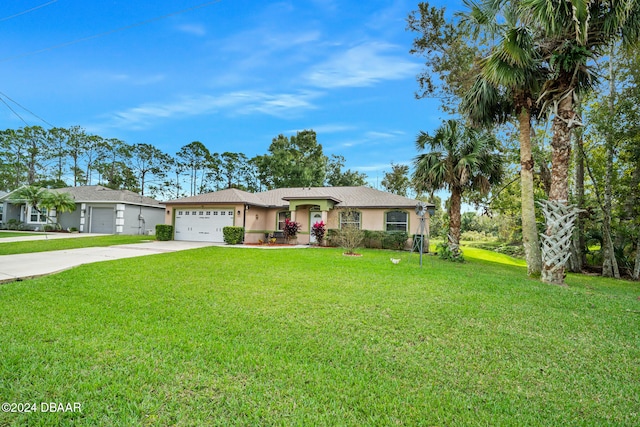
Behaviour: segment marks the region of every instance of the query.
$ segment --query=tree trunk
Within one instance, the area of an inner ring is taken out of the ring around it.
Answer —
[[[565,204],[568,204],[568,179],[571,150],[571,134],[572,122],[575,118],[572,95],[570,94],[559,101],[557,111],[553,120],[552,131],[552,166],[551,187],[549,197],[550,200]],[[564,285],[564,266],[547,265],[545,260],[543,260],[542,275],[542,281],[551,284]],[[549,235],[553,232],[547,225],[547,234]]]
[[[636,243],[636,252],[634,269],[632,275],[632,279],[636,280],[640,279],[640,233],[639,233],[637,242]]]
[[[614,172],[613,170],[614,144],[612,135],[613,123],[610,123],[611,127],[606,137],[606,165],[604,189],[603,217],[603,245],[602,249],[603,255],[603,266],[602,275],[605,277],[614,277],[619,279],[620,275],[614,249],[611,233],[612,190],[612,180]],[[609,75],[610,91],[608,103],[610,120],[614,120],[615,75],[613,71],[613,50],[612,50],[609,65],[610,77]]]
[[[574,134],[575,154],[575,166],[574,191],[577,208],[584,209],[584,171],[583,135],[581,130],[577,130]],[[586,262],[584,230],[584,223],[582,218],[579,214],[576,219],[571,248],[571,257],[569,261],[569,267],[570,271],[578,273],[582,271]]]
[[[540,277],[542,267],[541,252],[536,220],[533,185],[533,174],[534,164],[531,147],[531,130],[530,113],[526,108],[522,108],[519,115],[520,139],[521,177],[521,208],[523,240],[527,265],[527,272],[530,277]]]
[[[450,228],[449,235],[449,248],[454,258],[458,258],[461,254],[460,251],[461,221],[461,197],[462,193],[461,189],[455,187],[451,189],[451,195],[449,207],[449,215],[450,219],[449,228]]]

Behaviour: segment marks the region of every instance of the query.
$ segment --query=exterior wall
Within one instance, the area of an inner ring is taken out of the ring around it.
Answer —
[[[148,234],[155,235],[155,226],[158,224],[163,224],[165,219],[164,207],[160,208],[156,208],[147,206],[125,205],[122,228],[121,231],[116,230],[117,234],[137,235]],[[116,223],[116,227],[118,230],[118,223]],[[139,219],[141,215],[143,219]]]
[[[270,221],[269,223],[270,214],[269,209],[251,206],[245,213],[246,216],[245,221],[245,243],[257,243],[261,240],[265,240],[265,233],[273,232]]]
[[[164,208],[159,208],[116,203],[78,203],[75,211],[71,212],[66,212],[58,215],[58,221],[63,229],[76,228],[81,232],[86,233],[91,232],[90,228],[91,222],[91,208],[109,208],[113,209],[114,217],[114,233],[130,235],[145,234],[150,230],[155,234],[155,225],[164,223]],[[144,219],[143,221],[137,218],[141,214]]]
[[[6,224],[8,220],[13,219],[20,221],[21,211],[23,205],[19,205],[5,202],[5,206],[3,214],[3,223]]]
[[[58,221],[62,228],[62,229],[66,230],[72,227],[74,227],[79,230],[81,211],[80,204],[77,204],[76,210],[72,212],[66,212],[58,214]]]

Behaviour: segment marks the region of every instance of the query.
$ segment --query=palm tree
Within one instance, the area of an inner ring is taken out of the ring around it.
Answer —
[[[518,16],[535,34],[537,46],[548,69],[547,79],[542,88],[539,100],[545,109],[549,109],[554,115],[552,126],[552,170],[550,200],[565,204],[568,200],[569,187],[568,182],[572,129],[581,125],[579,117],[575,110],[575,100],[581,90],[588,89],[596,80],[591,64],[596,59],[605,54],[607,46],[619,39],[626,45],[637,45],[640,31],[640,3],[636,0],[536,0],[520,0]],[[543,281],[551,283],[563,284],[564,268],[545,264],[542,271]]]
[[[72,196],[68,193],[60,192],[46,192],[46,193],[40,205],[50,210],[56,210],[57,224],[58,228],[60,227],[59,222],[59,215],[62,213],[75,211],[76,207],[76,203]]]
[[[41,213],[40,208],[44,199],[45,199],[48,192],[46,189],[36,186],[24,186],[15,191],[10,197],[11,200],[16,202],[23,203],[27,206],[30,206],[39,216]],[[27,212],[25,212],[26,217]]]
[[[535,100],[535,95],[539,90],[544,78],[544,74],[531,31],[519,21],[514,4],[510,2],[496,9],[496,4],[489,2],[484,4],[469,3],[471,11],[462,19],[474,32],[487,31],[496,36],[497,41],[492,47],[489,55],[482,60],[476,81],[472,88],[464,97],[461,108],[475,125],[490,126],[503,123],[516,117],[519,125],[519,133],[521,168],[521,209],[523,240],[529,277],[540,277],[542,265],[541,253],[535,214],[533,169],[534,165],[531,143],[531,119],[537,111]],[[502,19],[498,19],[497,13],[501,13]]]
[[[503,174],[501,157],[495,150],[497,143],[496,139],[491,135],[463,125],[454,120],[448,120],[439,127],[432,136],[421,131],[416,141],[416,146],[419,151],[429,148],[429,152],[418,155],[414,161],[415,170],[413,176],[414,183],[417,191],[432,192],[441,189],[448,189],[451,193],[449,206],[450,228],[450,247],[455,257],[460,240],[461,208],[462,197],[465,191],[474,190],[487,194],[493,184],[497,184],[501,179]]]

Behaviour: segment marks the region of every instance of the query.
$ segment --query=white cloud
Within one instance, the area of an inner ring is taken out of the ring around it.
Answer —
[[[206,35],[207,31],[205,26],[201,24],[195,24],[185,24],[177,26],[176,29],[182,32],[192,35],[202,37]]]
[[[372,146],[379,145],[380,143],[389,144],[391,140],[394,140],[405,135],[405,132],[392,130],[384,132],[376,131],[370,131],[366,132],[361,136],[337,143],[327,148],[330,151],[338,151],[363,145]]]
[[[274,94],[256,91],[237,91],[216,96],[212,95],[199,95],[183,97],[175,101],[164,103],[148,103],[111,114],[107,126],[113,128],[146,129],[160,119],[176,119],[220,112],[230,115],[240,115],[257,113],[279,117],[283,116],[290,117],[298,112],[316,108],[312,101],[321,94],[314,92],[309,92]]]
[[[373,139],[383,139],[396,138],[405,134],[405,133],[401,131],[381,132],[374,131],[370,131],[365,134],[366,138]]]
[[[106,83],[113,82],[120,84],[128,84],[134,86],[144,86],[159,83],[166,79],[166,75],[162,74],[133,75],[124,73],[101,71],[90,71],[82,75],[82,78],[86,81],[92,84],[99,82],[101,86]]]
[[[356,170],[362,172],[378,172],[383,171],[389,168],[389,163],[384,163],[386,164],[376,164],[365,166],[357,166],[353,168]]]
[[[369,43],[353,47],[335,56],[324,63],[320,64],[309,74],[307,79],[312,85],[324,88],[347,87],[361,87],[370,86],[380,81],[402,79],[416,74],[421,66],[402,58],[401,56],[388,53],[400,51],[400,47],[394,45],[382,43]]]
[[[327,124],[323,125],[312,127],[318,134],[322,133],[326,134],[331,133],[338,133],[342,132],[351,131],[357,129],[356,127],[351,125],[335,124]]]

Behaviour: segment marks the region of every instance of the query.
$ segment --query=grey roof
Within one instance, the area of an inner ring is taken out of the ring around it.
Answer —
[[[413,199],[378,190],[370,187],[362,186],[358,187],[327,187],[283,188],[253,194],[235,189],[231,189],[168,201],[167,204],[195,204],[218,203],[242,203],[259,206],[278,207],[285,207],[289,205],[289,200],[312,199],[333,200],[339,207],[368,208],[412,208],[417,205],[418,200]]]
[[[233,188],[232,188],[215,192],[200,194],[200,195],[176,199],[165,202],[167,204],[196,204],[219,203],[227,203],[238,204],[236,203],[248,204],[256,206],[265,206],[264,202],[257,196],[261,193],[255,194]]]
[[[165,206],[153,198],[140,195],[128,190],[115,190],[99,185],[93,186],[83,186],[71,187],[49,190],[52,191],[70,194],[77,203],[96,202],[126,203],[129,204],[161,207]]]

